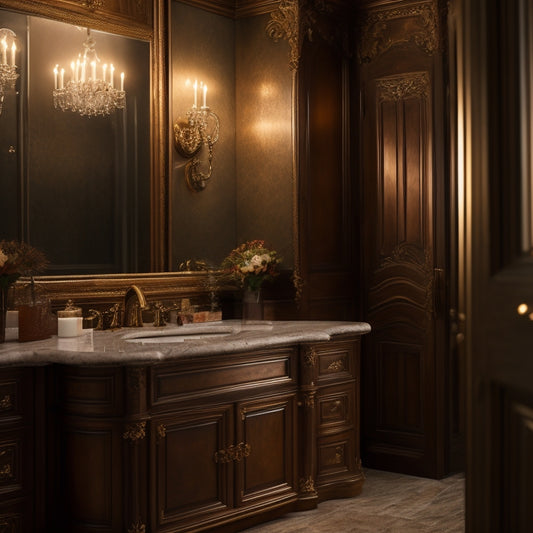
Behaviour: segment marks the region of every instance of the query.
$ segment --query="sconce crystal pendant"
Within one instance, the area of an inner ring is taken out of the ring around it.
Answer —
[[[54,88],[53,92],[54,106],[63,111],[69,110],[78,113],[83,116],[103,116],[108,115],[116,109],[125,108],[124,73],[120,74],[120,88],[115,87],[115,67],[111,64],[99,65],[100,61],[95,50],[95,41],[92,37],[89,29],[87,29],[87,40],[83,43],[84,51],[70,66],[70,80],[65,83],[65,70],[57,65],[54,69]],[[97,73],[101,71],[101,78]]]
[[[19,76],[16,63],[15,56],[17,48],[15,43],[16,35],[12,30],[5,28],[1,28],[0,33],[0,115],[2,111],[5,91],[9,89],[13,89],[16,81]]]
[[[176,150],[183,158],[193,158],[185,165],[185,175],[187,184],[191,190],[198,192],[204,190],[212,174],[213,148],[218,140],[220,124],[218,116],[210,110],[206,103],[207,86],[202,84],[200,88],[203,92],[203,105],[198,109],[197,100],[198,83],[194,82],[194,103],[192,107],[186,114],[187,120],[178,120],[174,125],[174,138]],[[203,163],[198,155],[203,145],[208,149],[207,164]],[[202,166],[207,166],[207,170],[202,170]]]

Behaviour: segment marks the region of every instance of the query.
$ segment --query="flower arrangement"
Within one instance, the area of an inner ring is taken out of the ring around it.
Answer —
[[[0,243],[0,289],[6,289],[22,275],[28,276],[41,271],[45,269],[48,263],[43,253],[30,245],[23,242],[2,240]]]
[[[278,274],[277,270],[281,260],[276,251],[267,249],[263,240],[254,240],[245,242],[236,248],[226,257],[222,263],[222,268],[226,271],[243,286],[248,289],[255,291],[261,288],[262,284],[266,281],[270,281]]]

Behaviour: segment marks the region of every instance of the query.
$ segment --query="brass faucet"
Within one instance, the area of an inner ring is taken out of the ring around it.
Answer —
[[[132,285],[127,291],[125,295],[124,306],[124,327],[138,327],[143,325],[142,311],[149,308],[144,294],[138,286]]]

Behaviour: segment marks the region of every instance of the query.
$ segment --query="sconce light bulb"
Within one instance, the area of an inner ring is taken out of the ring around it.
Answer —
[[[517,311],[519,315],[525,315],[528,311],[528,305],[524,303],[522,303],[517,307]]]

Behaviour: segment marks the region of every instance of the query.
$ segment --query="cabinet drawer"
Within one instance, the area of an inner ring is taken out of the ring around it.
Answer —
[[[317,404],[318,428],[319,434],[325,434],[354,426],[356,414],[358,411],[356,403],[356,393],[354,382],[337,386],[326,387],[318,392],[317,399]]]
[[[345,341],[330,342],[315,346],[315,350],[318,357],[317,369],[318,373],[317,379],[319,383],[343,380],[356,378],[359,367],[359,340],[351,340]]]
[[[152,405],[157,405],[188,398],[192,396],[196,398],[211,396],[215,394],[250,390],[252,387],[288,384],[295,384],[296,366],[295,350],[283,350],[240,356],[236,356],[232,359],[222,358],[194,366],[189,363],[186,367],[175,365],[156,367],[153,371],[151,380],[152,400]]]
[[[21,371],[6,371],[0,373],[0,424],[7,422],[12,422],[22,418],[23,415],[31,409],[33,391],[33,387],[31,381],[28,376],[30,371],[19,370]]]
[[[356,430],[351,430],[318,439],[317,462],[317,479],[319,485],[337,481],[344,478],[348,475],[352,475],[357,470],[357,463],[358,451],[356,448]]]
[[[4,432],[3,430],[0,440],[0,494],[4,497],[14,497],[19,495],[23,490],[29,490],[31,482],[31,473],[33,468],[31,452],[29,452],[31,435],[28,429],[22,429]]]

